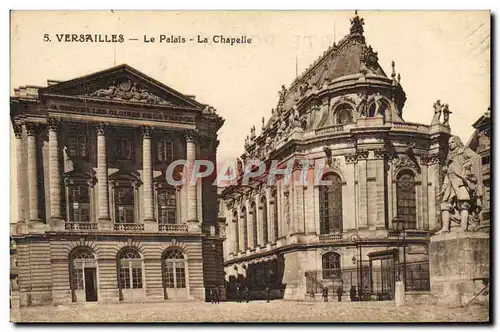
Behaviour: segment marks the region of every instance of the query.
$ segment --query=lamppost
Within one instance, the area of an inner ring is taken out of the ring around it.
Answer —
[[[360,300],[362,299],[363,285],[363,281],[362,260],[362,256],[361,237],[357,234],[352,234],[350,238],[351,240],[359,251],[359,260],[354,256],[353,256],[352,260],[355,265],[358,260],[357,269],[357,274],[359,278],[358,285],[358,295]]]
[[[399,230],[398,237],[402,234],[403,255],[403,274],[404,288],[406,292],[407,290],[407,284],[406,263],[406,236],[405,223],[403,219],[399,217],[395,217],[397,218],[394,218],[393,222],[396,226],[396,230]],[[400,276],[400,280],[401,282],[401,278]]]

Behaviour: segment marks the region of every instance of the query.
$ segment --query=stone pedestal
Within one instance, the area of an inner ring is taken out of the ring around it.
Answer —
[[[431,292],[438,300],[438,304],[454,307],[465,306],[484,286],[485,282],[489,282],[490,246],[489,234],[482,232],[451,232],[443,234],[432,236],[429,243],[430,278]]]
[[[396,306],[401,306],[405,305],[405,294],[404,283],[401,281],[397,281],[395,284],[395,302]]]

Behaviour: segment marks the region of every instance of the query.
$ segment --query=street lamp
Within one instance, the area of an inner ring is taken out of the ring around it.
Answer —
[[[357,234],[352,234],[350,238],[353,243],[355,243],[356,249],[359,249],[359,265],[357,265],[357,273],[359,277],[358,285],[359,285],[358,291],[358,295],[360,300],[362,299],[363,286],[362,273],[362,258],[361,237]],[[354,255],[352,259],[352,260],[355,265],[357,260],[355,256]]]
[[[402,234],[403,256],[403,274],[404,288],[406,292],[407,290],[407,284],[406,263],[406,236],[405,223],[403,219],[399,217],[396,217],[393,221],[393,222],[396,226],[396,230],[399,230],[398,237]],[[398,254],[399,256],[399,252],[398,250]],[[400,276],[400,280],[401,282],[401,278]]]

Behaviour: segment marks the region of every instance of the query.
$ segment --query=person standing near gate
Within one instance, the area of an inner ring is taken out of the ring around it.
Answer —
[[[244,294],[246,302],[247,303],[249,303],[250,299],[249,290],[248,286],[245,286],[244,290]]]
[[[270,287],[268,286],[266,286],[265,290],[267,302],[269,303],[270,301]]]
[[[337,292],[338,302],[341,302],[342,298],[342,296],[343,290],[341,285],[340,284],[337,288]]]
[[[236,286],[236,291],[237,303],[241,303],[241,286],[238,282]]]
[[[356,296],[356,288],[353,284],[350,289],[350,296],[351,302],[357,301]]]
[[[328,289],[325,285],[325,287],[323,287],[322,294],[324,302],[328,302]]]
[[[215,289],[215,301],[218,305],[220,303],[220,299],[221,293],[219,286],[216,286]]]

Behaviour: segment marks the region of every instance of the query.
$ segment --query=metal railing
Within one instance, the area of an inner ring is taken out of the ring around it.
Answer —
[[[144,231],[144,224],[136,223],[115,223],[114,226],[114,230],[121,231]]]
[[[93,231],[98,229],[98,225],[97,223],[83,222],[66,222],[65,225],[65,230],[80,231]]]
[[[188,231],[188,227],[187,224],[159,224],[159,231],[165,232],[178,233],[185,233]]]

